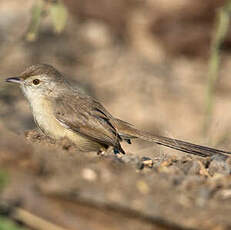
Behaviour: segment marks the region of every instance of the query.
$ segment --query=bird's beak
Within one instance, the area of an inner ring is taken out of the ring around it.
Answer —
[[[19,84],[23,81],[18,77],[9,77],[11,78],[7,78],[6,81],[6,82],[19,83]]]

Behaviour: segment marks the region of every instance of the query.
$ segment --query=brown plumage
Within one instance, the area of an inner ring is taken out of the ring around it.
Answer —
[[[55,113],[56,118],[65,126],[72,130],[89,139],[100,143],[107,147],[112,146],[120,152],[125,153],[120,144],[122,140],[118,130],[116,128],[112,123],[113,118],[103,107],[100,103],[88,96],[80,94],[76,92],[72,92],[71,95],[67,94],[63,97],[59,97],[55,98],[53,102],[53,106]]]
[[[144,131],[138,130],[128,123],[113,117],[98,101],[89,96],[82,93],[78,90],[70,87],[58,71],[49,65],[41,64],[43,65],[35,65],[28,68],[17,78],[10,78],[6,80],[9,82],[15,82],[19,83],[25,95],[30,103],[36,123],[43,132],[52,138],[57,139],[64,137],[69,138],[80,150],[87,151],[103,151],[111,145],[114,149],[115,153],[125,153],[120,144],[120,142],[124,140],[130,143],[130,139],[137,138],[152,142],[178,150],[188,153],[206,157],[217,155],[222,155],[231,154],[228,152],[194,144],[187,142],[175,139],[150,134]]]

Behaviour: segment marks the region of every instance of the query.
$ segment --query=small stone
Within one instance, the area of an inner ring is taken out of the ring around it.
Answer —
[[[153,166],[153,160],[151,158],[147,157],[142,157],[141,162],[141,163],[143,166],[144,167],[152,168]]]
[[[167,160],[163,160],[160,164],[159,167],[167,167],[173,164],[173,163],[172,159],[165,159]]]
[[[230,173],[230,166],[224,159],[220,158],[214,158],[211,162],[209,166],[209,170],[208,171],[211,176],[213,176],[213,175],[218,173],[224,175],[229,175]]]
[[[96,180],[97,179],[97,175],[95,171],[89,168],[84,168],[82,171],[82,177],[86,180],[92,182]]]
[[[223,200],[228,199],[230,199],[231,197],[231,189],[224,189],[219,191],[218,191],[216,195],[216,197]]]

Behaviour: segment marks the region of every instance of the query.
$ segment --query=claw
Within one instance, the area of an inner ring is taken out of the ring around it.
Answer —
[[[132,144],[130,139],[125,139],[125,140],[128,144]]]
[[[112,149],[114,150],[114,154],[119,154],[119,150],[116,148]]]

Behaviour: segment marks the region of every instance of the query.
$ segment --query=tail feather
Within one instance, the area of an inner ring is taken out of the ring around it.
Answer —
[[[161,145],[184,152],[205,157],[209,157],[217,155],[227,156],[226,154],[230,155],[231,153],[231,152],[229,152],[204,146],[198,145],[191,143],[171,138],[155,135],[150,134],[146,132],[136,129],[129,124],[127,123],[123,123],[120,119],[116,124],[116,126],[122,138],[138,138]]]
[[[210,157],[216,155],[220,155],[231,154],[231,152],[229,152],[212,148],[204,146],[198,145],[183,141],[166,137],[160,136],[156,136],[152,135],[142,132],[139,131],[138,135],[136,137],[140,138],[144,140],[154,142],[161,145],[168,147],[188,153],[201,156],[204,157]]]

